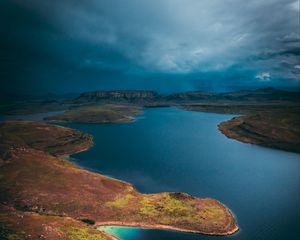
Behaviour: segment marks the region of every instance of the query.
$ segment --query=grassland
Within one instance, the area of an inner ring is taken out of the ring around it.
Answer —
[[[255,144],[267,147],[275,148],[295,152],[300,152],[300,111],[294,110],[289,110],[269,111],[265,110],[264,112],[252,113],[248,115],[235,118],[225,122],[219,124],[220,131],[230,138],[236,139],[242,142],[247,143]]]
[[[199,103],[192,103],[194,104],[187,103],[183,104],[181,108],[184,110],[199,112],[206,112],[226,114],[231,114],[246,115],[254,113],[275,112],[283,110],[293,111],[297,111],[299,107],[298,103],[285,102],[281,101],[271,102],[243,102],[231,101],[223,102],[217,101],[219,102]]]
[[[228,137],[247,143],[260,145],[266,147],[275,148],[295,152],[300,152],[300,107],[298,103],[274,101],[272,102],[265,102],[239,103],[235,102],[219,104],[210,103],[212,104],[198,104],[186,106],[183,107],[184,110],[204,112],[214,112],[221,113],[238,114],[243,116],[235,117],[228,121],[220,123],[218,127],[220,131]]]
[[[94,225],[105,225],[111,222],[119,225],[142,226],[188,231],[206,234],[225,235],[231,234],[238,230],[235,220],[229,210],[216,200],[208,198],[199,199],[183,193],[172,193],[142,194],[136,191],[132,185],[81,169],[64,159],[60,156],[84,150],[92,145],[92,139],[90,135],[66,128],[38,122],[18,121],[0,123],[0,192],[0,236],[5,239],[32,239],[110,239],[101,232],[95,232]]]
[[[134,106],[125,105],[107,104],[95,104],[97,105],[80,106],[69,110],[61,114],[53,116],[46,118],[46,120],[57,121],[69,122],[80,123],[101,123],[124,122],[128,122],[134,120],[134,115],[142,113],[141,108]]]

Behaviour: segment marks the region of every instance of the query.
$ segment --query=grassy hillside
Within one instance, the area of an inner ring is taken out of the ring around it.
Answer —
[[[128,122],[134,120],[133,115],[143,113],[139,107],[123,105],[104,104],[98,105],[94,105],[84,106],[73,108],[61,114],[54,116],[46,118],[46,120],[61,121],[67,122],[84,123],[100,123],[123,122]]]
[[[47,229],[55,229],[65,235],[74,234],[74,238],[61,238],[65,239],[76,239],[81,235],[92,235],[83,239],[99,239],[99,237],[92,238],[94,233],[92,227],[87,225],[82,225],[81,221],[92,223],[104,224],[108,222],[117,222],[122,224],[145,225],[155,227],[177,228],[187,231],[194,231],[200,233],[222,235],[230,234],[237,231],[238,227],[231,213],[219,202],[211,198],[200,199],[181,193],[142,194],[136,191],[132,185],[94,173],[79,168],[58,156],[84,150],[92,144],[91,136],[71,129],[38,122],[13,121],[11,122],[1,122],[0,127],[1,148],[0,155],[0,192],[0,203],[2,207],[0,218],[1,233],[4,239],[19,239],[10,234],[19,233],[30,235],[29,239],[37,239],[42,233],[49,239],[55,239]],[[70,221],[75,224],[64,226],[63,221]],[[35,217],[40,218],[41,222],[31,220]],[[18,215],[26,216],[19,221]],[[45,223],[42,229],[40,223]]]
[[[222,123],[219,125],[219,129],[227,136],[238,140],[243,142],[261,145],[267,147],[276,148],[296,152],[300,152],[300,110],[288,110],[270,111],[267,109],[263,112],[254,113],[244,116],[238,117]]]

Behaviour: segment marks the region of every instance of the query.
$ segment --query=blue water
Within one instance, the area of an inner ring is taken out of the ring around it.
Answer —
[[[166,191],[182,191],[200,197],[212,197],[218,199],[229,207],[237,217],[238,223],[241,228],[240,232],[225,239],[297,239],[299,235],[299,171],[300,155],[298,154],[251,145],[228,139],[218,131],[217,124],[232,117],[232,115],[226,115],[183,111],[172,108],[163,108],[159,109],[149,109],[134,123],[98,125],[84,124],[65,124],[71,127],[90,133],[94,136],[95,146],[88,151],[72,156],[77,164],[86,168],[133,183],[139,191],[147,193]],[[117,236],[124,240],[169,239],[221,239],[218,237],[206,236],[156,230],[147,230],[118,228],[114,230]]]
[[[212,197],[219,200],[230,208],[236,216],[241,229],[237,234],[222,238],[227,239],[248,240],[285,239],[292,240],[300,237],[299,210],[299,189],[300,155],[298,154],[241,143],[227,138],[218,131],[217,127],[218,123],[231,118],[232,115],[193,112],[178,110],[174,108],[157,108],[146,110],[144,115],[140,115],[136,121],[131,123],[105,124],[63,124],[66,126],[79,129],[93,135],[95,144],[90,150],[72,156],[73,160],[82,167],[133,183],[138,190],[145,193],[149,193],[165,191],[183,191],[198,197]],[[180,233],[169,231],[126,228],[118,228],[114,227],[109,229],[122,240],[181,240],[220,239],[220,237]]]

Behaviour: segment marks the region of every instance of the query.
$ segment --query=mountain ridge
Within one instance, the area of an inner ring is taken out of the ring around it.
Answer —
[[[192,91],[175,93],[167,95],[160,95],[158,92],[145,90],[99,90],[90,92],[86,92],[81,94],[74,100],[76,103],[93,102],[110,101],[114,102],[123,101],[128,102],[151,101],[149,102],[158,101],[174,102],[191,101],[198,101],[202,100],[209,101],[223,100],[230,101],[257,101],[255,100],[274,101],[278,100],[283,101],[293,101],[300,102],[300,92],[295,92],[277,89],[272,87],[262,88],[254,90],[244,90],[233,92],[219,93],[200,91]]]

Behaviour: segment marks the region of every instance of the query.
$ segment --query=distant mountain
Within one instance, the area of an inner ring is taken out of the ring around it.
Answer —
[[[137,90],[114,90],[110,91],[98,91],[83,93],[77,98],[74,100],[78,103],[91,102],[99,102],[103,101],[114,102],[125,102],[123,101],[129,102],[148,101],[152,101],[156,100],[160,98],[159,94],[153,91]]]
[[[241,91],[223,94],[221,94],[224,98],[229,100],[244,101],[260,101],[258,100],[267,101],[272,101],[276,100],[281,101],[298,101],[300,100],[300,96],[299,92],[294,92],[276,89],[271,87],[267,87],[269,88],[263,88],[252,91]]]
[[[171,101],[191,101],[208,100],[214,100],[218,98],[220,94],[216,93],[207,92],[199,91],[191,91],[189,92],[184,92],[171,94],[165,97],[166,100]]]
[[[83,93],[78,97],[74,100],[76,104],[80,104],[96,102],[115,103],[122,102],[146,105],[152,103],[154,104],[159,102],[168,103],[197,102],[222,101],[237,101],[241,102],[246,101],[287,101],[300,102],[300,93],[282,90],[277,89],[269,87],[270,88],[263,88],[255,90],[246,90],[234,92],[224,93],[216,93],[200,91],[196,91],[176,93],[165,96],[159,95],[156,91],[134,90],[122,90],[102,91],[98,91]]]
[[[276,89],[271,87],[267,88],[263,88],[255,90],[246,90],[234,92],[224,93],[212,93],[200,91],[187,92],[171,94],[165,98],[171,101],[199,101],[204,100],[215,101],[219,100],[230,101],[296,101],[300,101],[300,92],[294,92]]]

